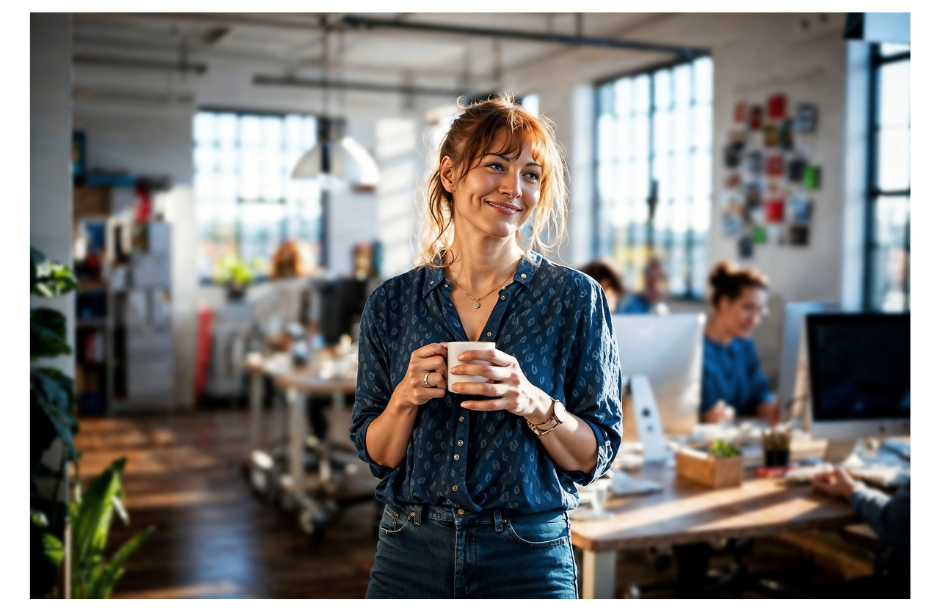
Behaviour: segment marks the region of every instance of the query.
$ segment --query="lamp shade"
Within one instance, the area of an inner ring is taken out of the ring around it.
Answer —
[[[319,177],[322,172],[322,160],[319,145],[315,144],[304,154],[295,166],[291,175],[291,179],[315,179]]]
[[[354,190],[374,190],[378,185],[380,175],[378,166],[365,148],[350,136],[345,136],[338,140],[326,140],[322,145],[328,147],[330,166],[330,176],[335,179],[349,183]],[[323,175],[321,144],[316,144],[303,155],[294,168],[291,175],[292,179],[316,179]]]

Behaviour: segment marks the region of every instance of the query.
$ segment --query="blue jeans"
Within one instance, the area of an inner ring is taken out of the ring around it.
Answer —
[[[570,522],[565,511],[528,514],[499,509],[460,515],[456,509],[419,505],[400,507],[388,505],[384,510],[379,529],[379,540],[366,598],[563,598],[574,599],[578,597],[576,568],[570,538]]]

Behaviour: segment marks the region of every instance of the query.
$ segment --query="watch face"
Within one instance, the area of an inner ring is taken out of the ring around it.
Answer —
[[[561,402],[556,400],[554,403],[554,414],[559,423],[564,423],[566,415],[566,410],[564,406]]]

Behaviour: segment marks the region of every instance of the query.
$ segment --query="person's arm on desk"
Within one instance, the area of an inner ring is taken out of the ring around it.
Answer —
[[[719,400],[709,409],[700,416],[703,423],[714,424],[720,424],[729,421],[733,421],[735,416],[735,410],[725,404],[724,400]]]
[[[861,482],[855,480],[843,469],[839,468],[831,472],[818,474],[812,481],[813,488],[828,495],[846,499],[853,507],[862,519],[873,529],[880,539],[892,545],[910,546],[910,480],[905,481],[894,495],[890,496],[880,491],[869,488]]]

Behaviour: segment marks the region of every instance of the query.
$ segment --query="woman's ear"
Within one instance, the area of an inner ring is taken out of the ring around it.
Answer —
[[[440,177],[443,188],[449,193],[453,194],[455,181],[455,168],[450,156],[446,156],[441,160],[440,173]]]

